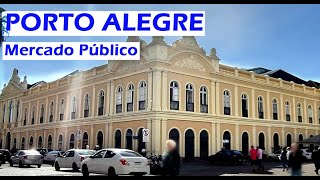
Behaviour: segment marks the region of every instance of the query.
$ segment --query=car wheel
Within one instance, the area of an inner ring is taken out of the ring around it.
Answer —
[[[116,173],[114,168],[112,167],[111,166],[108,170],[108,176],[116,176]]]
[[[59,171],[60,170],[60,166],[59,166],[58,162],[55,162],[54,166],[56,171]]]
[[[86,165],[83,165],[82,168],[82,172],[83,176],[89,176],[89,174],[88,169]]]
[[[77,170],[78,172],[78,168],[75,162],[73,162],[72,165],[72,170],[76,172]]]
[[[37,165],[38,168],[41,168],[41,165]]]
[[[19,161],[19,168],[22,168],[23,166],[22,161]]]
[[[13,164],[11,160],[10,159],[9,163],[12,168],[13,166]]]

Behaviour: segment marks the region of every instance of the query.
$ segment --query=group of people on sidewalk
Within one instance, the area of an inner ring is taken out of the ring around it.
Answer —
[[[258,171],[258,172],[262,172],[264,171],[263,158],[263,150],[257,146],[255,149],[254,146],[251,146],[250,153],[251,164],[252,168],[252,172],[254,173]],[[257,169],[256,170],[256,165],[259,168]]]

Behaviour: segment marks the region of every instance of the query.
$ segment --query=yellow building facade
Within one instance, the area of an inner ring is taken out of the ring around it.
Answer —
[[[70,148],[81,148],[88,144],[92,149],[97,143],[102,147],[112,147],[127,148],[139,151],[145,148],[149,153],[160,154],[164,151],[166,140],[170,138],[177,141],[181,157],[206,157],[219,151],[222,147],[240,150],[246,153],[251,145],[263,147],[268,152],[281,146],[286,146],[296,141],[318,134],[320,129],[320,93],[319,89],[240,69],[222,65],[213,48],[208,56],[198,44],[194,37],[184,37],[170,45],[165,42],[163,37],[153,37],[152,42],[148,44],[138,37],[129,37],[127,41],[141,41],[141,61],[109,61],[108,64],[84,71],[74,72],[65,77],[49,83],[41,82],[29,86],[26,76],[21,83],[18,71],[15,69],[9,82],[2,91],[0,98],[0,128],[0,147],[5,148],[11,148],[24,149],[40,147],[66,150]],[[142,142],[142,128],[149,129],[149,143]]]

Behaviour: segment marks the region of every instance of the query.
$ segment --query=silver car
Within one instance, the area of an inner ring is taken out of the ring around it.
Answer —
[[[37,165],[39,169],[43,163],[43,157],[38,151],[34,150],[19,150],[15,155],[11,156],[11,157],[9,162],[11,167],[12,166],[15,164],[18,164],[20,168],[24,166],[25,165],[29,165],[27,166],[33,165]]]

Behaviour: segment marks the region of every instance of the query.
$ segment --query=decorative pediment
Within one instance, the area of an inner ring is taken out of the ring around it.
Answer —
[[[193,55],[191,55],[189,56],[184,58],[176,62],[175,63],[174,65],[175,67],[184,68],[195,70],[202,71],[200,72],[205,72],[206,70],[203,65],[199,63],[197,59],[195,59]]]
[[[15,85],[11,83],[10,83],[5,87],[3,89],[1,95],[4,95],[13,93],[19,91],[21,91],[21,88],[16,86],[17,85]]]
[[[128,61],[127,61],[123,63],[120,67],[117,72],[123,72],[133,69],[137,68],[144,64],[141,60],[138,61],[132,60]]]

